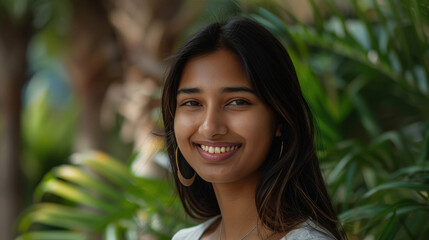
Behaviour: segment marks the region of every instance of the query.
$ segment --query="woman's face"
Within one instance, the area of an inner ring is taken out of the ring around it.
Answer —
[[[174,123],[175,136],[181,153],[201,178],[209,182],[220,183],[234,182],[254,177],[259,177],[260,167],[269,152],[273,137],[280,132],[277,128],[274,113],[256,94],[245,74],[239,61],[235,54],[223,49],[218,51],[191,59],[185,66],[177,92],[177,102]]]

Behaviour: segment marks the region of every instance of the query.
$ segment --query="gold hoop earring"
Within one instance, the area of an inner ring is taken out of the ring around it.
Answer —
[[[175,154],[176,160],[175,158],[176,162],[177,172],[178,178],[182,185],[185,185],[183,186],[188,187],[192,185],[195,179],[196,175],[196,173],[190,178],[188,179],[183,176],[180,171],[180,169],[178,163],[178,148],[177,146]]]
[[[281,139],[281,145],[280,150],[279,159],[282,155],[283,151],[283,139]]]

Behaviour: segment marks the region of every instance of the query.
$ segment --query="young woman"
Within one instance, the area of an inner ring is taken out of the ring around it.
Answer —
[[[314,131],[312,115],[301,91],[294,67],[287,52],[279,41],[263,27],[249,19],[235,19],[226,23],[213,23],[200,30],[182,46],[174,57],[166,79],[162,100],[163,119],[165,126],[167,147],[179,196],[187,213],[193,218],[206,221],[199,225],[179,231],[173,238],[174,240],[217,239],[340,239],[344,238],[321,175],[314,145]]]

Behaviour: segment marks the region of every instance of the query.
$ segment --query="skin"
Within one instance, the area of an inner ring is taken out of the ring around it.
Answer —
[[[277,123],[273,112],[255,93],[236,55],[228,50],[221,49],[212,53],[191,59],[185,66],[177,93],[177,103],[174,124],[175,135],[181,153],[201,178],[212,183],[221,211],[223,224],[222,239],[239,239],[252,229],[258,221],[257,212],[254,199],[256,187],[261,174],[261,167],[269,151],[274,137],[280,135],[280,128]],[[229,146],[239,146],[231,153],[219,155],[207,153],[201,149],[201,144],[214,147]],[[220,220],[218,220],[203,234],[202,239],[219,239]],[[260,235],[269,235],[266,229],[259,227],[245,239],[259,239]]]

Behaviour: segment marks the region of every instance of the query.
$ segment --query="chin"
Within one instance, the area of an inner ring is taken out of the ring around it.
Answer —
[[[201,178],[205,181],[211,183],[220,183],[225,181],[225,178],[218,176],[202,176],[200,175]]]

